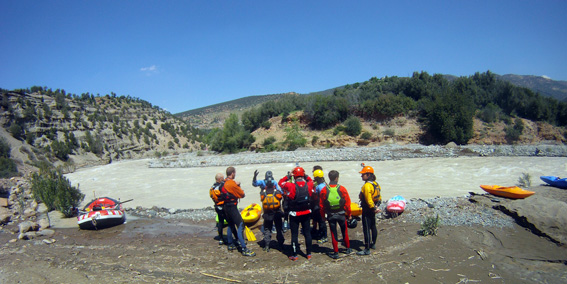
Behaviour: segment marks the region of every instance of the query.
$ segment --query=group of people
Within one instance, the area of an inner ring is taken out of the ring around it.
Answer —
[[[333,252],[327,254],[334,259],[339,258],[337,225],[340,229],[343,238],[342,243],[346,248],[345,253],[349,254],[353,252],[351,248],[348,233],[348,224],[355,220],[351,213],[351,200],[346,188],[339,184],[339,172],[333,169],[328,173],[329,183],[325,180],[323,168],[319,166],[313,166],[313,178],[306,174],[302,167],[297,166],[293,170],[276,182],[271,171],[266,171],[264,180],[257,180],[259,172],[255,170],[252,185],[260,188],[260,197],[263,209],[263,250],[269,251],[270,247],[272,231],[275,226],[277,244],[283,249],[285,228],[287,222],[291,231],[291,244],[292,250],[289,256],[289,260],[296,261],[300,251],[299,240],[299,227],[305,239],[305,258],[312,259],[312,232],[321,244],[328,241],[327,228],[327,222],[330,228]],[[217,226],[220,245],[224,244],[223,231],[225,219],[227,224],[227,245],[229,251],[237,249],[245,256],[255,256],[256,254],[246,247],[244,236],[245,225],[237,207],[239,199],[245,196],[239,182],[235,181],[236,169],[229,166],[226,171],[226,178],[220,173],[215,176],[215,183],[210,190],[210,196],[215,203],[215,209],[218,216]],[[356,254],[360,255],[370,255],[370,249],[375,249],[377,237],[376,215],[379,211],[378,207],[381,202],[380,187],[377,183],[373,168],[369,166],[364,166],[360,173],[364,183],[359,194],[359,198],[362,211],[361,219],[363,228],[365,248]]]

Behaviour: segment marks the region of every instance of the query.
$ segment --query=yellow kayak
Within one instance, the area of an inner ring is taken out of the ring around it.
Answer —
[[[485,191],[491,194],[504,197],[515,199],[522,199],[530,196],[534,194],[535,192],[527,190],[525,190],[519,187],[515,186],[507,187],[496,185],[480,185],[481,188]]]
[[[254,203],[253,203],[243,209],[241,213],[242,218],[245,224],[246,223],[252,223],[256,222],[260,218],[262,209],[261,205]]]
[[[352,216],[356,217],[361,215],[362,213],[362,208],[358,205],[360,204],[356,203],[352,202],[351,205],[351,216]]]

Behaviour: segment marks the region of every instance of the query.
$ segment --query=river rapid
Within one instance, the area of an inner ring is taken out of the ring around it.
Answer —
[[[464,157],[454,157],[412,158],[399,160],[371,161],[302,162],[300,165],[309,173],[314,165],[322,165],[325,175],[331,170],[337,170],[340,174],[339,183],[347,188],[353,201],[358,201],[358,193],[363,183],[359,173],[362,163],[373,167],[382,190],[383,201],[398,194],[409,200],[413,198],[455,197],[465,196],[470,192],[483,193],[480,184],[496,184],[506,186],[516,185],[520,176],[524,173],[529,173],[533,186],[543,184],[538,176],[545,175],[565,176],[567,171],[567,157],[528,157],[524,156],[492,157]],[[134,200],[123,205],[128,208],[144,207],[149,208],[154,206],[175,209],[200,209],[212,206],[208,191],[214,180],[215,173],[225,173],[226,166],[179,168],[160,168],[150,167],[151,159],[118,161],[107,165],[80,169],[65,176],[86,195],[83,205],[95,197],[106,196],[123,200]],[[246,195],[240,202],[243,207],[250,203],[259,202],[259,189],[252,186],[253,173],[256,169],[260,172],[258,179],[263,178],[266,171],[271,170],[277,180],[293,169],[296,163],[266,163],[260,164],[236,165],[236,180],[241,182]]]

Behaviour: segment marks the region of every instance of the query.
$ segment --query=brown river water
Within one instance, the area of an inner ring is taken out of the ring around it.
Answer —
[[[320,164],[324,169],[325,175],[331,170],[337,170],[340,174],[339,183],[347,188],[353,201],[358,201],[358,193],[363,183],[359,174],[361,162],[373,167],[382,190],[383,201],[398,194],[409,200],[413,198],[423,198],[467,196],[468,192],[483,193],[480,184],[496,184],[504,186],[516,185],[520,176],[524,173],[530,174],[533,186],[544,183],[538,177],[542,175],[567,176],[567,157],[459,157],[457,158],[417,158],[392,161],[326,162],[300,164],[310,173],[313,165]],[[106,196],[122,200],[134,199],[123,206],[134,208],[138,206],[149,208],[153,206],[178,209],[201,209],[213,205],[207,193],[217,172],[224,173],[227,167],[171,168],[148,168],[150,159],[115,162],[107,165],[81,169],[66,175],[73,185],[78,187],[86,196],[83,205],[95,197]],[[263,178],[265,171],[271,170],[277,180],[282,177],[296,165],[291,163],[236,165],[236,180],[241,182],[246,195],[241,201],[242,207],[255,202],[259,202],[259,189],[252,186],[253,172],[257,169],[260,173],[257,178]]]

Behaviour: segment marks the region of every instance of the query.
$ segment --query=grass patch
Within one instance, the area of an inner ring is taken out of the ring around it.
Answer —
[[[438,213],[435,217],[431,216],[429,216],[422,222],[421,226],[420,235],[424,236],[433,235],[437,235],[437,231],[439,226],[439,216]]]

